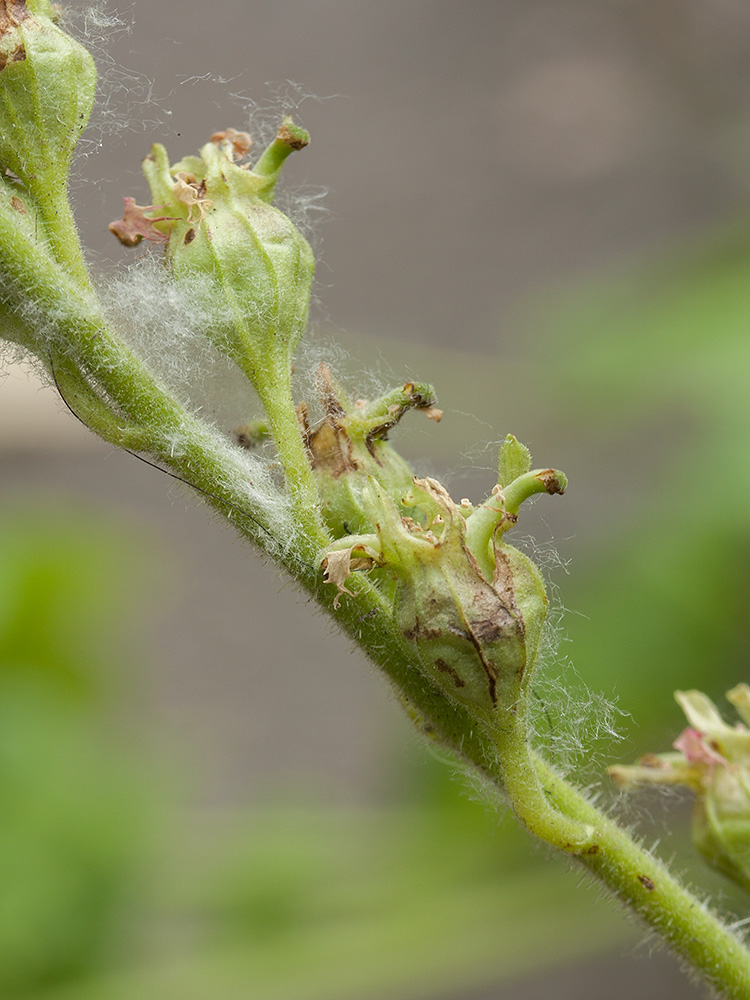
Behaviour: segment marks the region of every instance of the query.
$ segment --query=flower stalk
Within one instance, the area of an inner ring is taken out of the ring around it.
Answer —
[[[57,27],[47,0],[0,0],[0,168],[0,333],[37,358],[75,414],[108,442],[148,456],[194,488],[247,538],[273,556],[330,614],[388,676],[419,729],[485,776],[504,796],[529,831],[591,870],[728,998],[750,997],[750,954],[737,937],[656,860],[541,759],[532,745],[528,721],[531,685],[543,637],[548,603],[542,575],[529,558],[505,540],[526,501],[535,494],[562,495],[568,485],[563,472],[549,468],[532,469],[529,451],[510,435],[500,450],[497,482],[482,503],[456,502],[439,482],[416,474],[388,441],[388,434],[414,410],[440,420],[433,388],[410,381],[374,401],[352,400],[323,365],[318,373],[322,418],[312,425],[308,402],[293,400],[293,355],[306,329],[314,262],[307,240],[272,202],[284,160],[309,141],[306,133],[288,118],[252,166],[250,136],[230,128],[214,135],[198,154],[171,164],[164,146],[154,146],[143,167],[152,191],[148,208],[126,197],[124,216],[109,227],[127,247],[150,241],[161,247],[170,286],[213,317],[205,336],[245,379],[262,408],[245,440],[252,447],[262,428],[274,444],[274,464],[283,479],[284,518],[275,515],[268,497],[252,480],[244,449],[181,397],[126,341],[99,300],[87,273],[66,195],[68,170],[76,139],[88,116],[95,81],[91,56]]]

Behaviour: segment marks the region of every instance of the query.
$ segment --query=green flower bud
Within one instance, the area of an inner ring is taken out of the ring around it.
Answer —
[[[325,522],[334,537],[369,532],[370,526],[362,500],[362,490],[369,477],[375,478],[395,501],[412,488],[413,473],[409,466],[387,442],[387,435],[410,408],[420,410],[438,422],[443,414],[435,406],[435,393],[430,385],[410,382],[372,402],[363,400],[351,401],[333,380],[328,366],[322,364],[318,371],[318,381],[324,412],[324,419],[313,430],[306,426],[307,416],[305,407],[300,411],[305,427],[305,436],[321,504],[321,512]]]
[[[96,72],[92,57],[85,48],[61,30],[54,22],[53,10],[48,0],[0,0],[0,167],[18,176],[31,194],[43,205],[53,196],[65,191],[72,154],[80,133],[87,124],[95,94]]]
[[[525,692],[540,648],[548,603],[541,573],[527,556],[503,542],[503,533],[517,518],[508,507],[498,486],[486,503],[475,509],[467,500],[457,505],[438,481],[416,478],[399,506],[380,482],[370,476],[361,494],[361,502],[372,532],[334,542],[323,558],[324,577],[348,594],[347,579],[353,570],[375,568],[380,577],[394,577],[393,615],[405,639],[413,644],[425,675],[453,701],[469,709],[477,718],[494,724],[502,711],[513,711]],[[549,492],[562,492],[563,475],[546,469],[543,474],[525,472],[507,488],[517,487],[515,500],[544,488]],[[471,527],[475,517],[480,524],[472,539]],[[482,560],[478,559],[473,544],[482,549]],[[548,487],[541,486],[540,476],[547,476]],[[491,551],[484,551],[486,539]]]
[[[188,157],[171,166],[164,146],[155,145],[143,168],[151,187],[154,205],[142,209],[126,198],[126,217],[109,227],[125,244],[134,245],[143,237],[166,241],[166,256],[176,279],[187,284],[192,295],[208,295],[218,307],[209,334],[215,344],[242,369],[261,394],[280,379],[288,381],[292,356],[306,326],[314,265],[311,247],[292,222],[271,203],[282,163],[292,151],[306,145],[309,137],[289,119],[285,119],[277,136],[252,169],[235,161],[249,149],[249,137],[233,130],[217,134],[201,149],[199,157]]]
[[[676,692],[675,696],[690,724],[672,745],[677,752],[645,756],[636,767],[615,766],[609,769],[610,776],[623,787],[645,784],[684,785],[695,793],[693,816],[693,842],[708,863],[750,891],[750,728],[750,686],[741,684],[726,694],[743,721],[733,726],[726,725],[711,700],[699,691]]]

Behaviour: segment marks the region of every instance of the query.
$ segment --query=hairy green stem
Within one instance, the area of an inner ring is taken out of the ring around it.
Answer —
[[[466,710],[448,703],[420,673],[411,652],[395,640],[388,613],[365,587],[337,613],[338,620],[381,666],[407,700],[409,708],[425,721],[424,730],[475,767],[505,795],[524,825],[544,842],[573,856],[646,922],[683,958],[728,1000],[750,999],[750,952],[735,934],[655,858],[527,746],[525,761],[523,747],[512,740],[504,749],[492,735],[479,728]],[[587,838],[581,843],[580,835],[584,830]]]
[[[108,327],[93,298],[85,294],[67,269],[51,260],[48,252],[19,235],[8,216],[0,211],[0,243],[5,249],[0,266],[0,280],[12,307],[46,331],[32,347],[59,380],[61,389],[79,401],[83,414],[104,437],[147,450],[207,496],[210,502],[248,538],[270,551],[309,592],[330,611],[340,626],[381,666],[424,731],[478,769],[504,795],[525,825],[545,842],[574,856],[669,942],[671,946],[729,1000],[747,1000],[750,996],[750,955],[738,938],[663,866],[535,754],[526,743],[522,704],[503,733],[477,723],[466,709],[450,702],[425,676],[414,649],[395,625],[390,604],[366,576],[357,575],[357,596],[346,599],[335,609],[336,588],[322,584],[319,555],[328,538],[319,526],[316,499],[311,493],[309,465],[287,385],[268,395],[269,418],[299,520],[294,544],[281,537],[242,483],[243,467],[215,431],[184,408]],[[174,452],[168,443],[179,437],[180,447]]]
[[[257,380],[255,386],[266,413],[270,432],[275,445],[279,461],[283,469],[297,526],[300,530],[301,554],[306,561],[313,563],[321,550],[333,540],[324,528],[320,515],[318,494],[315,485],[309,460],[292,398],[290,380],[279,378],[274,382]]]
[[[242,489],[242,477],[246,472],[239,463],[234,467],[218,433],[185,409],[111,330],[91,297],[82,294],[78,285],[42,249],[17,235],[4,214],[0,212],[0,244],[7,249],[0,263],[0,283],[7,289],[16,289],[12,303],[21,313],[33,309],[37,324],[44,332],[30,347],[50,371],[72,409],[104,438],[127,447],[137,440],[139,449],[148,451],[199,491],[256,543],[274,550],[277,545],[288,545],[290,540],[275,538],[263,508],[253,503],[249,492]],[[79,413],[74,399],[68,399],[64,391],[74,385],[85,408]],[[118,428],[134,437],[117,441]]]
[[[39,189],[36,193],[36,199],[48,238],[50,248],[58,262],[62,264],[82,289],[90,293],[92,288],[85,263],[76,225],[66,190],[57,185],[39,185]]]
[[[550,845],[567,853],[579,855],[591,848],[594,829],[591,824],[560,810],[548,799],[535,764],[533,752],[528,741],[528,728],[523,717],[526,713],[525,706],[518,705],[518,713],[510,722],[510,729],[495,739],[502,776],[502,783],[509,802],[518,818],[531,833]]]
[[[693,967],[701,971],[709,983],[730,1000],[747,1000],[750,996],[750,953],[738,937],[726,928],[702,902],[669,873],[665,865],[638,845],[629,834],[592,805],[584,796],[563,779],[537,755],[536,768],[550,801],[561,812],[595,828],[592,849],[579,856],[579,860],[616,895],[670,943],[674,950]]]

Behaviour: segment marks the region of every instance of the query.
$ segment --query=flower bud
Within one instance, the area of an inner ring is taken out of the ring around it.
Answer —
[[[0,0],[0,168],[18,176],[31,194],[43,205],[55,193],[65,190],[72,154],[80,134],[87,123],[95,95],[96,73],[93,59],[86,49],[60,29],[54,22],[53,7],[45,0]]]
[[[457,506],[441,484],[431,479],[416,479],[398,505],[381,482],[370,476],[361,494],[361,503],[371,532],[335,542],[322,560],[325,578],[347,593],[346,581],[353,569],[373,569],[384,593],[390,591],[381,581],[393,578],[393,616],[406,640],[414,646],[424,674],[453,701],[469,709],[476,718],[492,723],[502,711],[513,711],[525,692],[540,648],[548,604],[541,573],[527,556],[503,542],[503,533],[517,517],[507,506],[498,486],[486,503],[475,509],[466,500]],[[562,492],[562,473],[530,473],[524,464],[519,477],[507,486],[515,501],[542,489],[540,476],[553,477],[555,485],[547,492]],[[479,525],[472,540],[471,526],[475,517]],[[473,545],[482,551],[479,559]]]
[[[285,119],[276,138],[251,169],[234,161],[249,149],[249,137],[232,129],[217,134],[201,150],[199,157],[188,157],[171,166],[164,146],[155,145],[143,168],[152,189],[153,206],[140,210],[131,199],[126,199],[126,217],[109,228],[127,245],[135,245],[142,237],[166,239],[166,255],[174,275],[195,296],[209,295],[215,320],[208,333],[218,348],[231,357],[260,391],[280,378],[289,379],[292,355],[306,327],[314,263],[311,247],[292,222],[270,203],[283,161],[292,151],[306,145],[309,137],[289,119]]]
[[[317,377],[324,413],[323,420],[314,428],[305,427],[305,436],[321,504],[321,513],[334,538],[370,531],[370,527],[362,500],[362,490],[370,477],[375,478],[395,501],[412,488],[413,473],[409,466],[387,442],[387,435],[410,408],[420,410],[432,419],[439,421],[442,414],[435,406],[435,393],[430,385],[409,382],[372,402],[364,400],[351,401],[334,381],[327,365],[321,364]],[[306,409],[300,413],[306,422]]]
[[[635,767],[616,766],[609,769],[610,776],[623,788],[640,784],[685,785],[695,793],[693,816],[693,842],[707,862],[746,889],[750,889],[750,728],[750,686],[742,683],[726,694],[743,721],[732,727],[724,722],[715,706],[705,695],[698,691],[676,692],[675,696],[690,723],[673,744],[675,752],[645,756]]]

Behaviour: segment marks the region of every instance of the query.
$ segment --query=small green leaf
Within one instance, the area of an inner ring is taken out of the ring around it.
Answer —
[[[518,441],[513,434],[508,434],[500,449],[498,464],[498,481],[501,486],[507,486],[516,479],[530,471],[531,465],[531,457],[529,449]]]

